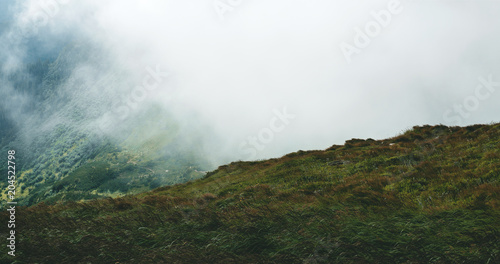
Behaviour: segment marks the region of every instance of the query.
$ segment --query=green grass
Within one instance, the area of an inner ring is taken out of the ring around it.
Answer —
[[[341,146],[333,146],[323,151],[300,151],[275,159],[253,162],[233,162],[207,174],[205,178],[171,186],[160,187],[152,191],[113,199],[109,198],[82,202],[62,202],[51,206],[43,203],[30,207],[18,208],[18,263],[496,263],[500,262],[500,212],[499,208],[500,148],[500,124],[464,127],[424,126],[416,127],[396,137],[379,141],[354,139]],[[11,261],[6,254],[1,254],[0,261]]]

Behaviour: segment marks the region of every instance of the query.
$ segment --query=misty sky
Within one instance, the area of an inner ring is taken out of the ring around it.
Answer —
[[[0,22],[10,26],[0,37],[2,72],[14,71],[34,54],[30,52],[35,42],[40,54],[52,54],[70,43],[84,43],[95,48],[95,57],[77,62],[73,75],[86,80],[87,86],[71,89],[74,99],[86,104],[101,96],[92,84],[111,74],[119,75],[119,81],[107,87],[109,93],[127,115],[154,104],[175,115],[186,131],[204,128],[210,131],[204,139],[204,148],[211,153],[231,159],[257,159],[278,156],[301,149],[323,149],[351,138],[387,138],[415,125],[432,124],[459,125],[496,122],[500,121],[500,1],[417,0],[409,1],[335,1],[331,0],[293,1],[288,0],[262,1],[228,0],[152,1],[113,0],[109,1],[11,1],[0,0]],[[16,92],[2,84],[0,93],[3,103]],[[150,91],[144,88],[145,84],[158,86]],[[98,124],[105,117],[91,116]]]

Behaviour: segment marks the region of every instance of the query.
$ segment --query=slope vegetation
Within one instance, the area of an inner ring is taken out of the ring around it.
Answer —
[[[218,168],[201,179],[182,184],[163,187],[142,194],[80,202],[63,202],[52,205],[42,203],[32,207],[18,209],[18,263],[496,263],[500,262],[500,184],[500,124],[463,127],[429,126],[416,127],[396,137],[384,140],[352,139],[341,146],[335,145],[323,151],[298,151],[277,159],[252,162],[235,162]],[[6,254],[2,254],[3,260],[10,260]]]
[[[103,76],[95,77],[91,74],[77,71],[82,62],[101,61],[95,56],[91,56],[91,47],[85,44],[72,44],[63,49],[55,59],[30,62],[8,76],[0,72],[0,84],[12,90],[12,98],[23,98],[23,103],[14,107],[0,103],[0,153],[6,153],[10,150],[16,150],[16,159],[18,188],[16,198],[19,205],[33,205],[43,201],[47,203],[62,200],[76,200],[119,196],[147,191],[163,185],[181,183],[202,177],[204,173],[197,173],[213,168],[198,149],[199,136],[194,131],[190,134],[180,130],[177,119],[159,104],[144,104],[140,111],[131,112],[126,118],[112,115],[114,108],[108,103],[128,93],[119,92],[121,73],[110,70],[105,71],[107,65],[101,65]],[[7,197],[7,181],[0,181],[0,206],[4,205]],[[98,125],[107,115],[111,125],[102,126]],[[102,174],[102,170],[94,170],[95,167],[108,169],[110,175]],[[0,162],[1,171],[7,171],[7,162]]]

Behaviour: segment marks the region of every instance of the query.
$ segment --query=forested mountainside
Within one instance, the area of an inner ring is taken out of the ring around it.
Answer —
[[[19,252],[15,263],[496,263],[500,262],[500,184],[500,124],[460,127],[432,126],[417,126],[401,135],[384,140],[352,139],[341,145],[335,145],[323,151],[300,151],[275,159],[252,162],[233,162],[207,174],[204,178],[177,185],[161,187],[141,194],[83,202],[66,202],[49,205],[42,203],[32,207],[17,208]],[[8,254],[2,254],[0,258],[6,259]]]
[[[39,60],[25,65],[0,78],[4,90],[11,91],[12,103],[0,104],[0,150],[2,154],[12,149],[16,151],[17,184],[18,188],[16,197],[21,205],[32,205],[42,201],[49,202],[64,200],[76,200],[123,195],[127,193],[144,191],[164,185],[178,183],[201,177],[210,166],[196,146],[196,135],[190,135],[189,139],[181,134],[175,119],[160,107],[152,105],[143,112],[139,112],[113,127],[114,131],[112,137],[100,130],[96,122],[111,107],[105,103],[112,95],[106,94],[106,86],[122,85],[117,78],[107,78],[102,86],[102,102],[88,102],[97,96],[88,97],[83,91],[91,90],[85,86],[100,85],[93,83],[87,83],[75,76],[75,66],[83,61],[98,60],[90,55],[88,46],[80,44],[70,44],[55,59]],[[7,183],[1,180],[2,198],[6,198]],[[6,170],[7,162],[2,162],[1,168]],[[111,71],[107,76],[120,75]],[[101,70],[106,70],[105,64],[101,63]]]

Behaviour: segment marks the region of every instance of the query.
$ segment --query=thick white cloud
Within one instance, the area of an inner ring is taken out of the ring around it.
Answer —
[[[500,16],[500,2],[496,1],[302,1],[232,1],[226,0],[168,1],[27,1],[19,5],[16,23],[17,28],[32,27],[39,10],[49,18],[33,36],[48,45],[53,39],[68,38],[89,41],[100,48],[99,56],[112,66],[103,75],[115,71],[125,71],[130,84],[140,84],[147,74],[146,68],[160,66],[172,75],[141,103],[141,107],[157,103],[175,114],[187,129],[209,128],[205,140],[205,149],[215,155],[230,159],[275,157],[299,149],[322,149],[353,137],[386,138],[414,125],[431,124],[463,125],[499,121],[500,86],[473,105],[476,87],[491,75],[493,80],[500,82]],[[283,129],[271,129],[276,110],[282,111],[284,107],[295,116]],[[367,47],[356,47],[357,28],[364,32],[368,24],[374,32]],[[6,50],[3,44],[2,56],[14,61],[26,52],[15,43]],[[348,62],[340,47],[342,42],[359,49]],[[254,135],[261,146],[252,149],[250,141],[241,150],[241,144]],[[133,88],[117,85],[114,91],[127,97]],[[454,110],[454,105],[466,103],[464,116]],[[373,11],[387,21],[386,27],[377,22]],[[61,3],[46,9],[39,3]],[[214,4],[227,9],[215,9]],[[93,74],[91,80],[100,79]],[[392,18],[383,17],[388,12]]]

